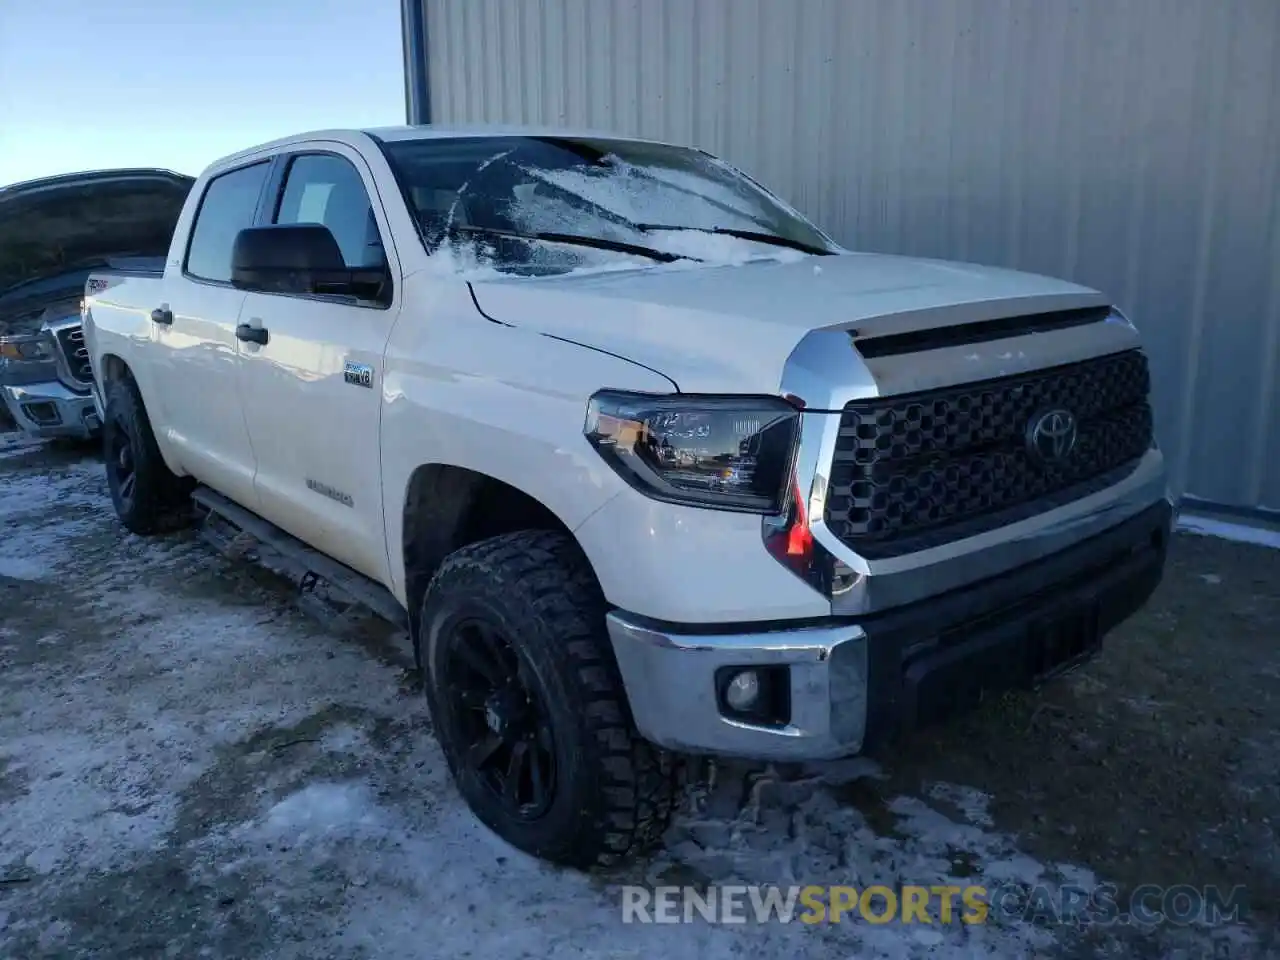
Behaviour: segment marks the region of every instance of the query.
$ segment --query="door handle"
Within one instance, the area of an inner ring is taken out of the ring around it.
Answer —
[[[241,323],[236,327],[236,336],[240,341],[251,342],[261,345],[267,345],[269,338],[268,329],[261,327],[256,327]]]
[[[154,323],[164,325],[172,325],[173,321],[173,315],[171,310],[166,306],[162,306],[151,310],[151,319]]]

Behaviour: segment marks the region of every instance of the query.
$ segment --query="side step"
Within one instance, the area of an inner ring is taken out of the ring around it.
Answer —
[[[408,622],[406,612],[389,590],[374,581],[319,552],[255,514],[205,486],[198,486],[192,494],[192,499],[212,516],[216,516],[279,554],[301,571],[299,586],[305,591],[311,589],[317,580],[322,580],[333,589],[399,627],[407,628]],[[244,551],[238,537],[229,538],[209,528],[205,535],[218,546],[228,547],[237,552]]]

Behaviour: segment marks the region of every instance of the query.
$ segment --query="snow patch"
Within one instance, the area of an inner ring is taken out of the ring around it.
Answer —
[[[0,830],[0,849],[31,873],[48,874],[67,866],[80,870],[107,869],[134,854],[154,848],[163,839],[175,808],[172,797],[155,797],[146,786],[149,777],[139,757],[130,755],[135,740],[117,727],[125,742],[116,747],[93,735],[74,729],[6,738],[0,758],[9,760],[8,771],[22,771],[26,784],[22,795],[8,800]]]
[[[972,787],[940,782],[930,784],[926,792],[932,799],[947,803],[957,808],[969,823],[990,827],[994,824],[988,810],[992,798],[987,794]]]
[[[27,456],[41,449],[44,445],[44,441],[16,432],[0,433],[0,460]]]
[[[0,514],[11,519],[23,519],[58,506],[99,506],[107,502],[104,471],[100,463],[83,461],[68,465],[55,473],[41,474],[19,471],[0,476]]]
[[[684,230],[680,231],[666,231],[650,234],[654,247],[677,256],[692,258],[707,265],[724,266],[739,266],[756,261],[765,260],[773,262],[794,262],[805,259],[811,255],[799,250],[775,246],[733,236]]]
[[[4,518],[5,534],[0,541],[0,575],[28,581],[50,579],[74,553],[76,539],[90,528],[110,506],[101,465],[81,462],[69,465],[56,474],[42,474],[20,471],[0,475],[0,517]]]
[[[492,259],[484,253],[484,243],[460,243],[445,241],[427,258],[428,271],[433,275],[471,281],[503,281],[543,279],[543,275],[521,275],[495,268]],[[673,264],[660,264],[650,259],[616,252],[581,248],[562,255],[558,246],[556,260],[563,260],[568,256],[579,265],[570,269],[558,270],[550,276],[555,278],[651,269],[670,268]]]
[[[192,538],[150,540],[124,535],[115,523],[99,462],[63,465],[50,475],[24,469],[0,474],[0,512],[6,531],[0,542],[0,573],[68,577],[77,611],[74,627],[31,633],[1,627],[7,664],[0,676],[0,768],[19,778],[20,792],[6,797],[0,824],[0,872],[57,876],[56,883],[76,883],[90,872],[120,870],[170,843],[185,792],[218,760],[222,751],[273,725],[295,723],[356,690],[371,710],[396,701],[397,689],[386,668],[368,659],[359,648],[337,646],[330,660],[324,656],[325,637],[314,635],[314,624],[286,612],[267,622],[262,608],[186,593],[187,572],[218,563],[209,549]]]
[[[484,224],[469,224],[465,218],[471,214],[464,197],[471,183],[464,185],[445,218],[456,227],[429,259],[431,271],[476,279],[491,278],[491,274],[538,277],[637,268],[659,269],[673,266],[642,254],[594,248],[587,244],[531,239],[539,234],[554,234],[626,244],[693,261],[693,265],[733,266],[758,260],[792,262],[810,255],[792,247],[715,232],[726,229],[776,236],[788,215],[799,218],[798,214],[767,193],[763,197],[743,178],[726,165],[689,155],[698,172],[655,166],[639,166],[612,155],[599,166],[553,169],[516,163],[524,182],[511,185],[505,209],[515,233],[529,237],[528,242],[483,231]],[[490,252],[496,245],[514,243],[525,248],[528,263],[497,270]],[[477,168],[476,175],[511,153],[507,151],[492,156]],[[770,199],[788,212],[770,210]]]
[[[8,577],[14,579],[35,581],[49,576],[53,571],[49,564],[22,556],[15,556],[11,554],[12,544],[5,542],[0,544],[0,577]]]
[[[633,165],[616,156],[607,157],[608,168],[549,170],[528,167],[523,169],[527,176],[541,180],[631,223],[664,223],[695,227],[737,226],[743,229],[769,230],[768,224],[762,222],[740,193],[703,175],[692,175],[677,170]],[[553,195],[529,197],[521,206],[525,223],[543,230],[564,230],[567,225],[581,224],[584,214],[580,205],[567,203]],[[625,230],[624,225],[598,217],[591,226]]]
[[[1254,526],[1220,520],[1199,515],[1183,513],[1178,516],[1177,529],[1184,532],[1199,535],[1216,537],[1233,541],[1280,549],[1280,531]]]
[[[297,842],[313,842],[317,835],[332,835],[351,836],[377,828],[380,823],[376,807],[363,784],[353,783],[314,783],[276,803],[268,812],[262,827],[262,834],[278,836],[290,836]]]

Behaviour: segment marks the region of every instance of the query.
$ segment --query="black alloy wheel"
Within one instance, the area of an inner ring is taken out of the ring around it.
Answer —
[[[137,384],[130,377],[119,377],[104,384],[105,402],[101,441],[107,484],[117,515],[127,529],[138,535],[153,535],[184,525],[190,520],[189,497],[194,482],[188,477],[177,477],[167,467],[160,452]]]
[[[107,432],[107,446],[105,464],[109,477],[109,482],[126,509],[132,507],[137,485],[137,476],[133,443],[126,425],[118,415],[112,419],[112,429]]]
[[[436,735],[461,797],[484,824],[517,849],[570,867],[610,866],[659,842],[675,805],[682,769],[677,758],[644,740],[635,728],[606,627],[607,604],[578,545],[562,531],[522,529],[466,545],[449,554],[432,577],[421,603],[415,645]]]
[[[461,738],[463,762],[511,817],[528,823],[544,815],[555,798],[556,768],[551,716],[533,672],[500,627],[476,616],[456,623],[440,638],[445,692],[451,723]]]

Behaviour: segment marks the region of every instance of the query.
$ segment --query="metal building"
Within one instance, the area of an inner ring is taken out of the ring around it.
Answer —
[[[411,121],[565,124],[639,134],[697,145],[720,155],[762,180],[852,248],[969,260],[1067,277],[1108,292],[1145,333],[1156,383],[1157,425],[1178,493],[1249,512],[1280,510],[1280,0],[404,0],[407,93]]]

